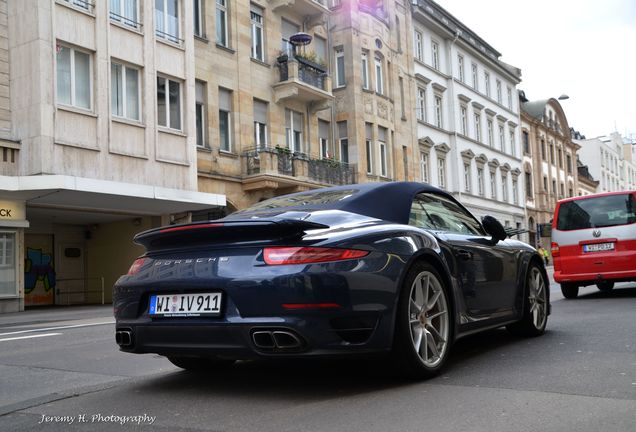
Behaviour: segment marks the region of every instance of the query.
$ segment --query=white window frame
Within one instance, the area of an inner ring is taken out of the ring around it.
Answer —
[[[439,70],[440,68],[439,48],[439,44],[436,40],[431,40],[431,64],[434,69]]]
[[[110,20],[135,29],[140,29],[141,25],[140,21],[139,8],[139,0],[133,0],[135,3],[135,17],[130,17],[125,15],[125,4],[126,0],[109,0],[109,16]],[[119,13],[115,12],[111,9],[113,3],[119,3]]]
[[[490,147],[494,147],[494,132],[493,127],[494,129],[494,123],[492,119],[488,118],[487,121],[487,131],[488,143]]]
[[[423,38],[422,33],[416,30],[414,32],[414,47],[415,53],[414,53],[417,60],[422,61],[423,59]]]
[[[435,124],[438,128],[442,128],[443,130],[443,99],[442,95],[438,94],[436,94],[434,99],[435,103]]]
[[[118,115],[113,112],[113,108],[111,105],[111,113],[113,117],[139,122],[141,121],[141,91],[142,85],[141,78],[142,76],[140,68],[133,67],[121,62],[111,60],[111,75],[112,73],[112,65],[116,65],[122,67],[122,100],[123,104],[122,115]],[[136,97],[138,118],[128,117],[128,110],[129,112],[127,93],[127,75],[129,70],[137,72],[137,95]],[[111,102],[112,100],[112,92],[115,90],[112,85],[112,75],[111,78]]]
[[[167,8],[168,2],[173,0],[163,0],[163,9],[162,16],[163,26],[163,30],[159,30],[157,27],[158,22],[157,19],[157,14],[158,12],[155,5],[153,5],[155,16],[155,36],[159,38],[178,45],[182,44],[182,39],[180,39],[181,21],[181,0],[176,0],[176,7],[175,9],[177,14],[176,19],[177,26],[176,27],[176,34],[172,34],[167,32],[168,28],[168,23],[169,17]]]
[[[464,176],[465,188],[465,192],[470,193],[472,188],[471,166],[470,162],[464,162]]]
[[[460,82],[464,83],[465,79],[464,63],[464,59],[463,55],[459,54],[458,54],[457,58],[458,62],[458,78]]]
[[[482,142],[481,121],[481,115],[479,112],[475,112],[474,115],[474,120],[475,138],[477,141]]]
[[[511,154],[512,156],[516,156],[516,147],[515,130],[514,128],[510,128],[509,130],[510,146],[511,150]]]
[[[514,178],[513,177],[512,184],[513,204],[518,204],[518,180]]]
[[[388,177],[388,165],[387,144],[382,141],[378,141],[379,162],[380,166],[380,176],[384,177]]]
[[[430,170],[429,153],[420,150],[420,173],[421,181],[425,183],[430,183]]]
[[[506,146],[505,137],[505,130],[504,125],[500,124],[498,125],[499,129],[499,132],[500,150],[505,153]]]
[[[438,177],[438,184],[439,188],[444,189],[446,188],[446,158],[444,157],[440,157],[439,154],[437,159]]]
[[[366,139],[365,137],[366,157],[367,166],[366,170],[367,174],[373,174],[374,168],[374,159],[373,155],[374,151],[373,146],[373,142],[372,138],[368,137]]]
[[[265,60],[265,45],[264,22],[264,9],[257,6],[252,5],[250,8],[251,43],[251,57],[259,61],[264,62]],[[260,42],[261,40],[260,51],[257,42],[257,34],[260,34]],[[255,16],[259,17],[260,19],[255,19]]]
[[[59,101],[59,89],[57,83],[58,64],[56,58],[56,101],[59,106],[68,106],[82,110],[92,111],[94,103],[93,99],[94,95],[93,75],[93,56],[91,52],[86,50],[76,48],[69,45],[58,42],[57,47],[63,47],[70,50],[70,72],[71,76],[70,81],[70,105]],[[89,70],[88,74],[89,88],[89,108],[76,105],[76,97],[75,93],[76,89],[75,62],[75,53],[77,52],[88,55],[89,61]]]
[[[496,171],[491,169],[490,174],[490,186],[491,198],[495,200],[497,199],[496,178]]]
[[[73,7],[81,9],[92,13],[93,5],[90,0],[62,0],[66,3],[71,7]]]
[[[472,85],[474,89],[474,90],[478,91],[479,90],[478,73],[478,67],[476,63],[472,63],[471,66]]]
[[[376,93],[382,95],[384,94],[384,90],[383,67],[383,60],[376,56],[374,61],[375,67],[375,84]]]
[[[335,62],[336,88],[341,88],[346,86],[346,64],[344,56],[344,49],[340,48],[336,49],[335,56]],[[342,65],[342,72],[341,74],[339,65],[340,61]]]
[[[483,196],[485,195],[484,186],[484,169],[483,167],[479,167],[477,168],[477,172],[478,192],[479,196]]]
[[[182,131],[183,129],[183,95],[182,82],[161,74],[157,74],[157,78],[165,79],[165,86],[164,90],[165,98],[165,106],[166,114],[165,112],[166,125],[159,124],[159,117],[157,114],[157,126],[168,129]],[[179,123],[180,128],[174,128],[170,126],[171,122],[170,113],[170,108],[169,85],[170,81],[179,84],[179,112],[180,116]],[[157,94],[159,84],[157,81]],[[158,104],[158,98],[157,101],[157,110],[159,109]]]
[[[289,108],[285,108],[285,121],[287,144],[287,148],[293,153],[297,153],[302,152],[303,148],[304,130],[304,116],[301,112],[295,111]],[[296,125],[294,123],[294,114],[300,114],[300,123],[301,121],[300,129],[296,129]],[[299,130],[298,142],[296,142],[295,137],[296,137],[295,132]],[[289,114],[289,128],[287,125],[287,120]]]
[[[220,103],[220,99],[221,91],[229,92],[230,102],[230,110],[222,109],[219,103],[218,113],[219,119],[219,151],[231,153],[233,150],[233,117],[232,113],[234,105],[233,104],[234,92],[230,89],[219,87],[219,101]],[[221,139],[221,116],[222,114],[227,116],[227,148],[223,148],[224,144]]]
[[[500,105],[502,102],[502,84],[500,80],[498,79],[496,79],[496,85],[497,101]]]
[[[508,108],[511,109],[513,108],[513,104],[512,89],[510,86],[507,86],[508,104]]]
[[[195,138],[197,147],[202,148],[208,148],[209,146],[206,139],[207,137],[207,105],[205,95],[207,91],[207,84],[203,81],[196,80],[195,85],[195,123],[197,118],[197,113],[200,109],[201,113],[201,143],[198,142],[198,136],[196,133],[199,126],[198,124],[195,124]],[[204,100],[200,101],[196,99],[196,84],[200,82],[203,87],[204,95]]]
[[[426,108],[426,89],[418,86],[417,88],[416,103],[417,103],[416,110],[416,116],[418,120],[425,122],[427,117]]]
[[[485,91],[486,96],[489,97],[491,96],[490,79],[490,75],[488,71],[484,71]]]
[[[228,16],[228,4],[229,0],[216,0],[215,25],[215,35],[216,43],[221,46],[228,47],[230,46],[229,39]],[[224,30],[223,34],[221,35],[225,41],[225,43],[221,40],[219,40],[219,20],[224,22],[223,26]]]
[[[0,293],[0,298],[13,298],[18,296],[18,283],[19,279],[17,274],[18,266],[18,234],[14,231],[0,230],[0,260],[0,267],[4,267],[15,270],[16,274],[13,293],[3,294]],[[12,237],[13,250],[12,259],[12,263],[9,263],[7,257],[8,257],[6,244],[9,243],[4,238],[8,237]]]
[[[467,118],[467,108],[465,105],[461,105],[460,108],[460,119],[461,131],[462,135],[467,136],[468,131]]]
[[[198,37],[205,38],[205,0],[193,0],[193,34]],[[198,21],[197,18],[197,10],[198,12]],[[199,31],[197,32],[197,26]]]
[[[502,192],[502,201],[507,202],[508,202],[508,192],[507,175],[504,173],[501,174]]]
[[[365,50],[361,54],[362,77],[362,85],[363,89],[368,90],[369,90],[370,86],[369,85],[368,62],[368,54]]]

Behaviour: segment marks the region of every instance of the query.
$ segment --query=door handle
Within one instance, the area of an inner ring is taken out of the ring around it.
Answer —
[[[471,260],[473,257],[473,253],[469,251],[461,249],[459,250],[457,250],[455,254],[457,258],[458,258],[465,261]]]

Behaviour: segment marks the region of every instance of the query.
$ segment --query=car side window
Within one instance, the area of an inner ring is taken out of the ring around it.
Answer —
[[[473,216],[447,197],[430,193],[421,193],[416,196],[412,204],[409,220],[409,224],[417,227],[434,230],[469,235],[485,235],[479,223]]]

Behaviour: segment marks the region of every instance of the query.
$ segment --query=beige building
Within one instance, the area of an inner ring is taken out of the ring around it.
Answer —
[[[0,1],[0,151],[2,159],[0,169],[0,311],[22,310],[24,306],[110,301],[110,287],[142,250],[130,242],[136,231],[189,218],[189,211],[224,207],[224,194],[207,194],[197,191],[195,132],[195,83],[193,25],[193,2],[177,0],[100,1],[64,0],[26,0],[22,1]]]
[[[530,235],[530,244],[535,245],[549,246],[551,241],[550,228],[556,201],[563,198],[577,196],[579,188],[577,158],[577,152],[580,146],[572,141],[568,121],[558,99],[551,98],[546,100],[530,101],[520,92],[523,163],[523,172],[526,194],[525,199]]]

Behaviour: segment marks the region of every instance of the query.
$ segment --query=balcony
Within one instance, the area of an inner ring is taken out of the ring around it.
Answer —
[[[348,164],[326,159],[313,159],[301,153],[291,153],[285,148],[278,148],[267,147],[256,149],[251,149],[243,153],[243,189],[247,191],[265,189],[278,189],[295,188],[300,190],[330,185],[339,185],[356,183],[356,171],[355,166]]]
[[[292,99],[301,101],[307,103],[325,103],[331,101],[334,97],[332,93],[331,83],[331,79],[326,71],[322,66],[299,57],[283,55],[278,58],[278,65],[280,73],[280,82],[274,85],[275,99],[276,103],[286,99]]]
[[[312,16],[325,14],[329,13],[329,9],[326,3],[326,0],[269,0],[272,9],[275,13],[279,10],[286,10],[294,12],[302,16]]]

